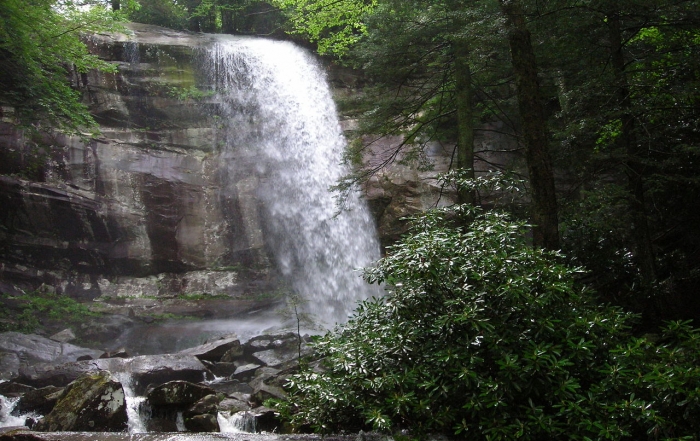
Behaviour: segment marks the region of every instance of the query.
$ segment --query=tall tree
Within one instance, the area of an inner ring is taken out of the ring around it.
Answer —
[[[559,142],[558,165],[569,177],[578,176],[579,181],[569,180],[569,188],[582,189],[566,211],[565,250],[596,273],[597,289],[614,299],[629,297],[624,302],[645,311],[651,321],[664,317],[690,317],[700,306],[693,299],[699,279],[695,274],[700,266],[700,220],[691,207],[700,189],[695,178],[700,150],[700,133],[698,121],[700,69],[700,4],[695,0],[672,1],[640,0],[635,2],[558,0],[549,2],[529,2],[529,12],[538,17],[533,23],[542,43],[538,49],[544,64],[545,77],[558,91],[561,105],[552,121]],[[606,204],[607,216],[603,219],[601,204]]]
[[[502,12],[506,18],[506,24],[519,105],[519,110],[522,127],[521,133],[526,152],[526,157],[533,203],[532,213],[534,245],[553,250],[559,249],[558,213],[553,170],[549,149],[549,137],[547,127],[547,120],[543,106],[538,77],[538,70],[529,30],[526,24],[524,12],[519,0],[499,0]]]

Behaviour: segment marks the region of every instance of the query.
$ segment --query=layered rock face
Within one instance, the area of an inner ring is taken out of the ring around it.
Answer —
[[[101,310],[137,317],[148,313],[172,313],[210,317],[233,315],[274,300],[279,293],[279,276],[272,263],[257,193],[261,183],[254,174],[230,173],[232,167],[242,171],[256,166],[256,155],[242,148],[233,151],[222,148],[226,139],[220,107],[202,63],[202,47],[213,42],[218,36],[176,32],[152,26],[132,24],[130,35],[95,35],[87,41],[91,51],[119,67],[116,75],[94,72],[73,77],[100,126],[101,135],[91,139],[53,134],[31,135],[18,131],[10,122],[11,109],[4,109],[5,119],[0,124],[0,290],[10,294],[41,287],[82,300],[103,299]],[[403,217],[436,205],[452,202],[433,176],[449,168],[453,147],[436,144],[426,152],[436,166],[427,173],[397,163],[381,170],[365,185],[365,193],[376,220],[382,245],[393,243],[407,228]],[[353,93],[350,76],[330,66],[329,75],[337,94]],[[386,139],[373,145],[372,162],[392,154],[399,139]],[[169,306],[166,301],[186,295],[212,298],[208,306],[194,302]],[[495,140],[483,138],[480,143],[493,145]],[[349,129],[353,121],[344,122]]]
[[[256,212],[255,182],[227,182],[217,129],[217,102],[206,93],[205,79],[197,69],[197,49],[212,36],[175,33],[156,27],[132,25],[133,35],[92,36],[88,42],[91,50],[118,66],[118,74],[92,73],[75,77],[74,82],[83,90],[102,133],[92,140],[56,135],[25,135],[4,120],[0,129],[0,290],[32,289],[43,283],[79,299],[171,296],[182,293],[239,296],[273,289],[274,281]]]

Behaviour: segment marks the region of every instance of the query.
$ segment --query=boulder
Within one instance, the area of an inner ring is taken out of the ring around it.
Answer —
[[[254,390],[259,389],[261,385],[268,382],[269,380],[274,378],[282,372],[277,369],[268,367],[264,367],[258,369],[253,379],[248,383]]]
[[[239,367],[237,363],[225,362],[220,362],[218,363],[213,363],[210,365],[206,365],[209,369],[215,376],[219,377],[228,378],[232,376],[236,372]]]
[[[19,357],[17,353],[4,352],[0,352],[0,380],[10,380],[18,376],[20,367],[20,361]]]
[[[158,417],[152,417],[146,422],[147,432],[177,432],[178,430],[176,421],[168,418]]]
[[[235,370],[231,376],[232,379],[236,379],[240,381],[249,381],[255,374],[258,368],[262,367],[262,365],[250,363],[245,365],[240,366]]]
[[[196,415],[207,414],[216,414],[219,406],[220,401],[222,401],[222,397],[212,394],[204,397],[195,403],[182,414],[186,418],[192,417]]]
[[[21,396],[26,393],[35,389],[31,386],[25,385],[20,383],[12,382],[2,382],[0,385],[0,395],[2,395],[9,398],[13,398]]]
[[[277,412],[269,408],[261,406],[251,410],[254,421],[255,432],[277,432],[283,425]]]
[[[251,396],[250,401],[254,406],[259,406],[263,404],[266,400],[271,399],[284,399],[287,395],[282,388],[272,385],[265,384],[261,384],[258,388],[256,388]]]
[[[89,355],[95,358],[99,356],[101,352],[94,350],[80,347],[67,343],[58,342],[38,335],[28,334],[24,334],[16,332],[5,332],[0,334],[0,353],[15,353],[21,358],[20,369],[24,366],[31,365],[35,363],[62,363],[76,360],[79,356]]]
[[[218,423],[217,416],[213,414],[204,414],[200,415],[196,415],[190,418],[185,418],[184,422],[186,430],[193,432],[219,432],[220,428]]]
[[[27,392],[20,398],[12,412],[12,414],[16,416],[32,412],[38,413],[42,415],[48,414],[54,407],[59,397],[64,389],[59,387],[48,386],[43,388],[32,390]]]
[[[247,383],[241,382],[237,380],[230,380],[226,381],[222,381],[214,383],[210,385],[217,393],[221,393],[227,396],[232,396],[235,394],[250,394],[254,391]]]
[[[101,371],[83,376],[69,385],[62,393],[52,411],[36,424],[35,430],[42,431],[77,431],[100,432],[119,432],[127,429],[127,417],[125,395],[121,384],[114,379],[108,372]]]
[[[222,356],[220,361],[224,363],[230,363],[238,361],[239,358],[243,356],[244,352],[242,347],[239,343],[239,345],[231,348]]]
[[[60,386],[65,386],[86,373],[104,370],[115,373],[128,373],[132,380],[135,393],[142,394],[150,384],[161,384],[169,381],[180,380],[197,382],[214,376],[195,356],[172,354],[174,355],[152,355],[140,356],[128,359],[116,358],[109,358],[83,361],[59,364],[43,363],[21,369],[18,381],[37,387],[41,387],[49,385]]]
[[[193,404],[208,395],[217,393],[211,388],[206,386],[185,381],[172,381],[156,387],[149,392],[147,396],[147,401],[153,406],[188,405]]]
[[[81,338],[92,341],[105,342],[113,341],[119,337],[127,330],[135,326],[138,322],[132,318],[125,315],[117,314],[107,314],[95,319],[89,320],[82,324],[77,331]]]
[[[292,345],[296,345],[297,339],[297,334],[292,332],[287,333],[271,335],[264,335],[253,337],[243,345],[244,351],[246,354],[250,354],[275,348]]]
[[[199,359],[214,362],[220,361],[225,354],[230,361],[243,354],[243,350],[239,339],[235,337],[228,337],[191,348],[180,351],[179,354],[186,355],[191,355],[195,356]]]
[[[52,340],[62,343],[66,343],[68,342],[76,339],[75,335],[71,329],[65,329],[49,337]]]
[[[235,398],[227,398],[218,403],[218,411],[232,414],[243,411],[247,411],[251,410],[251,406],[246,401]]]

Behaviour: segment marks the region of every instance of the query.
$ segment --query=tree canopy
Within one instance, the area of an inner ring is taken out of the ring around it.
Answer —
[[[69,80],[71,72],[84,73],[91,69],[114,70],[114,66],[89,53],[86,46],[81,39],[82,35],[100,30],[114,30],[121,19],[120,15],[99,4],[89,7],[83,2],[68,0],[0,0],[0,95],[0,103],[11,108],[16,121],[25,126],[39,125],[75,132],[94,127],[94,121],[81,100],[81,93],[73,87]]]

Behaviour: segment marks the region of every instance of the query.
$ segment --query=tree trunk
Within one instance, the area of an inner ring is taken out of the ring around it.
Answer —
[[[222,33],[231,34],[235,34],[235,30],[234,11],[231,9],[227,8],[223,9],[221,13]]]
[[[632,234],[636,250],[636,260],[639,267],[643,289],[649,290],[656,278],[655,260],[652,245],[651,236],[647,221],[644,185],[645,166],[640,159],[641,153],[635,136],[635,121],[633,116],[629,85],[627,80],[621,30],[620,14],[614,13],[608,17],[608,22],[611,56],[611,64],[614,70],[616,85],[616,97],[621,114],[621,133],[617,141],[624,150],[626,155],[625,167],[628,180],[628,187],[630,206],[630,211],[632,218]]]
[[[458,135],[456,168],[465,172],[467,177],[474,178],[474,132],[471,71],[468,62],[469,50],[465,43],[455,43],[455,92],[457,112]],[[463,204],[475,204],[475,196],[473,191],[458,190],[457,202]]]
[[[507,19],[508,37],[516,83],[517,94],[522,125],[522,136],[526,151],[526,155],[532,198],[533,245],[552,250],[559,249],[558,215],[553,170],[549,153],[547,124],[537,76],[537,68],[529,31],[526,25],[522,8],[518,0],[500,0],[501,9]]]

